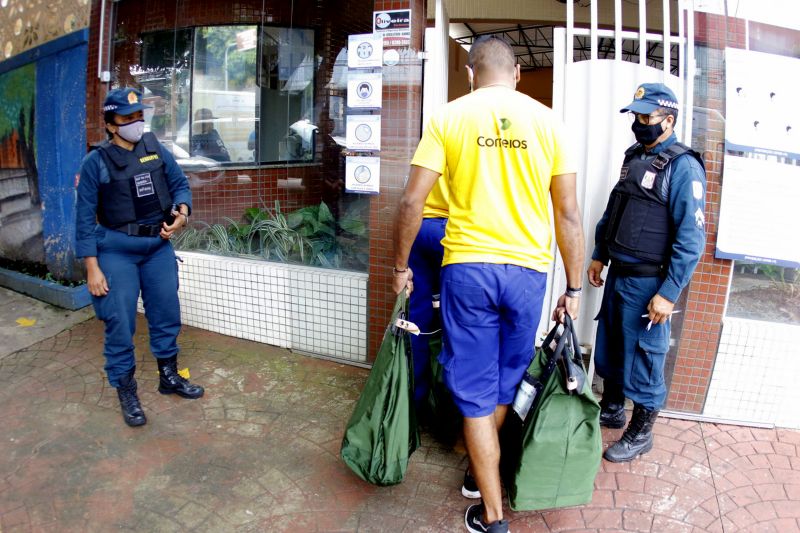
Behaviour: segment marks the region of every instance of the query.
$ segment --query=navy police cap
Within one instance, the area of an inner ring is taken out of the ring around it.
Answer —
[[[141,110],[153,107],[142,103],[142,96],[141,92],[133,88],[125,87],[126,88],[115,89],[109,92],[104,101],[103,108],[103,112],[111,111],[119,115],[128,115]]]
[[[630,104],[620,110],[621,113],[630,112],[641,114],[649,114],[661,107],[678,109],[678,102],[674,93],[666,85],[659,83],[645,83],[638,87],[633,100]]]

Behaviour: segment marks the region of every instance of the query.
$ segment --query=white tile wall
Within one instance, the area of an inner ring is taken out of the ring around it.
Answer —
[[[772,423],[779,427],[800,428],[800,352],[800,326],[732,318],[725,318],[717,357],[703,415],[750,422]]]
[[[351,361],[365,362],[367,357],[367,274],[218,256],[189,252],[177,252],[182,261],[179,266],[181,311],[183,323],[231,336]]]

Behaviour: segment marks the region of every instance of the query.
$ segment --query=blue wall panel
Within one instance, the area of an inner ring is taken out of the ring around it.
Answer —
[[[54,51],[43,57],[37,57],[36,96],[36,132],[37,164],[43,212],[43,234],[46,263],[50,272],[57,277],[72,278],[78,275],[74,254],[75,246],[75,216],[76,176],[86,151],[86,103],[88,46],[85,39],[77,42],[73,35],[70,40],[64,41],[68,48]]]

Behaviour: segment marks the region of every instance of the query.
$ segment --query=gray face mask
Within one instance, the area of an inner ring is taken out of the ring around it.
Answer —
[[[145,123],[144,120],[140,120],[119,126],[118,135],[125,140],[132,143],[137,143],[141,138],[144,132]]]

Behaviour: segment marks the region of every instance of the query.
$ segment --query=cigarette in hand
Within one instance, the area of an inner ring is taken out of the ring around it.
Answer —
[[[651,328],[653,324],[653,320],[650,320],[647,325],[646,327],[646,331],[650,331]],[[681,310],[677,310],[670,313],[670,316],[681,312]],[[650,315],[648,314],[644,314],[640,316],[643,318],[646,318]]]

